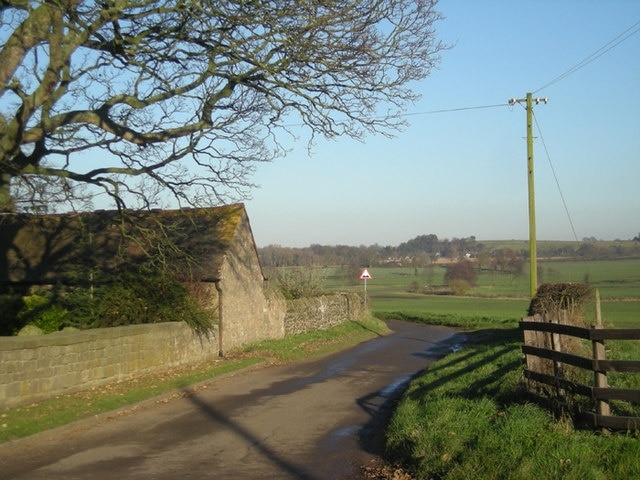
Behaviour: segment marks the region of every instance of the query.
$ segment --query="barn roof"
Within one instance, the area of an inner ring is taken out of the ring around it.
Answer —
[[[79,283],[86,279],[89,272],[98,270],[104,273],[114,273],[138,264],[151,263],[167,267],[180,276],[196,280],[213,281],[220,279],[220,271],[225,257],[239,231],[248,231],[253,249],[257,252],[243,203],[218,207],[174,210],[134,211],[102,211],[53,215],[7,214],[0,215],[0,284],[16,284]],[[238,228],[245,221],[249,230]]]

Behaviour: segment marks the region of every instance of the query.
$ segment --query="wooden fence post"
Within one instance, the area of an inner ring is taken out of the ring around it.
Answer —
[[[592,340],[593,360],[605,360],[606,354],[604,340]],[[594,386],[598,388],[607,388],[608,386],[606,371],[600,371],[594,368]],[[595,290],[596,304],[596,329],[603,329],[603,324],[601,314],[600,296],[598,288]],[[610,406],[608,402],[604,400],[597,400],[596,405],[598,415],[610,415]]]
[[[559,333],[551,333],[551,345],[553,350],[557,352],[562,352],[561,338]],[[567,310],[561,310],[557,312],[558,317],[551,317],[550,320],[552,323],[561,324],[559,323],[567,324]],[[553,360],[553,374],[558,379],[564,379],[563,366],[561,362]],[[559,398],[564,399],[565,397],[565,389],[556,386],[556,393]],[[563,315],[563,319],[561,323],[559,316]]]
[[[542,331],[526,330],[524,332],[524,344],[528,346],[543,348],[546,345],[544,339],[546,334]],[[537,356],[531,355],[525,355],[526,367],[529,371],[543,373],[545,372],[544,365],[545,360]],[[540,314],[536,314],[526,318],[526,320],[536,322],[543,322],[544,320]],[[536,382],[529,380],[528,382],[530,391],[535,391]]]

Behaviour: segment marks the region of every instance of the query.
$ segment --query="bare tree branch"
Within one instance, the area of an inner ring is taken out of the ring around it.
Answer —
[[[399,113],[418,97],[409,85],[429,75],[445,46],[436,39],[434,24],[441,19],[434,0],[283,0],[218,2],[213,0],[65,0],[24,2],[4,1],[0,10],[4,35],[0,54],[0,210],[13,210],[17,194],[48,201],[36,178],[63,178],[63,184],[86,184],[107,193],[119,207],[133,201],[152,207],[166,191],[182,204],[209,204],[245,196],[252,186],[248,180],[257,162],[269,161],[285,153],[280,137],[298,124],[306,128],[310,138],[347,135],[358,139],[371,132],[390,135],[404,124]]]

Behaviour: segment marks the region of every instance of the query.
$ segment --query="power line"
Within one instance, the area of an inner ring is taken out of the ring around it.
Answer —
[[[571,228],[576,245],[580,245],[576,232],[573,221],[566,202],[552,161],[541,131],[540,126],[534,112],[533,117],[536,127],[547,157],[549,164],[552,173],[561,198],[561,200]],[[583,262],[585,267],[585,274],[590,276],[590,268],[588,263],[583,258]]]
[[[566,77],[574,73],[584,67],[620,44],[640,31],[640,20],[594,52],[577,64],[575,65],[565,72],[532,92],[532,93],[536,93],[560,81]]]
[[[417,112],[399,113],[392,116],[399,117],[405,117],[423,115],[438,114],[443,113],[463,111],[472,110],[494,108],[499,107],[510,106],[510,103],[504,103],[500,104],[496,104],[464,107],[460,107],[444,109],[427,111]],[[297,124],[289,124],[283,126],[287,127],[306,126],[302,123]],[[385,117],[375,117],[380,119]]]
[[[634,24],[605,44],[580,62],[531,93],[536,93],[558,82],[589,64],[639,32],[640,32],[640,20]],[[507,106],[512,106],[514,102],[509,103],[454,108],[399,114],[399,116],[405,117],[412,116],[445,113],[478,109],[483,109]]]
[[[640,20],[637,22],[577,64],[537,89],[532,91],[532,95],[558,82],[579,70],[614,48],[634,35],[640,32]],[[446,113],[472,110],[485,109],[508,106],[513,106],[515,102],[511,101],[507,103],[484,105],[476,106],[458,107],[434,110],[417,112],[400,113],[395,116],[399,117],[405,117]],[[305,124],[292,124],[287,126],[302,126]]]
[[[542,86],[531,92],[536,93],[558,82],[589,64],[639,32],[640,32],[640,20],[634,24],[591,54],[580,62]],[[507,106],[512,106],[515,102],[510,102],[506,104],[497,104],[452,108],[427,111],[406,113],[397,115],[402,117],[435,114],[471,110],[493,108]]]
[[[534,121],[544,149],[546,154],[549,165],[552,173],[563,204],[564,209],[566,214],[576,243],[579,243],[575,228],[561,187],[554,167],[547,147],[545,142],[541,131],[540,126],[534,112],[533,115]]]
[[[483,109],[508,106],[508,103],[504,103],[498,104],[465,107],[452,108],[419,112],[404,113],[399,115],[404,117],[408,116],[412,116],[423,115],[444,113],[462,111],[468,110]]]

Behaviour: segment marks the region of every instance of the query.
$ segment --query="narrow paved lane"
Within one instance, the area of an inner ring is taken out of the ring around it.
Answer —
[[[69,427],[0,446],[0,478],[26,480],[49,479],[90,479],[164,480],[206,478],[243,480],[260,478],[317,480],[358,478],[359,466],[366,464],[376,456],[376,434],[379,430],[386,404],[400,391],[409,379],[451,348],[460,337],[448,329],[391,321],[389,325],[393,333],[328,357],[295,365],[266,367],[245,371],[200,385],[184,397],[144,404],[126,413],[104,416],[97,420],[80,422]]]

